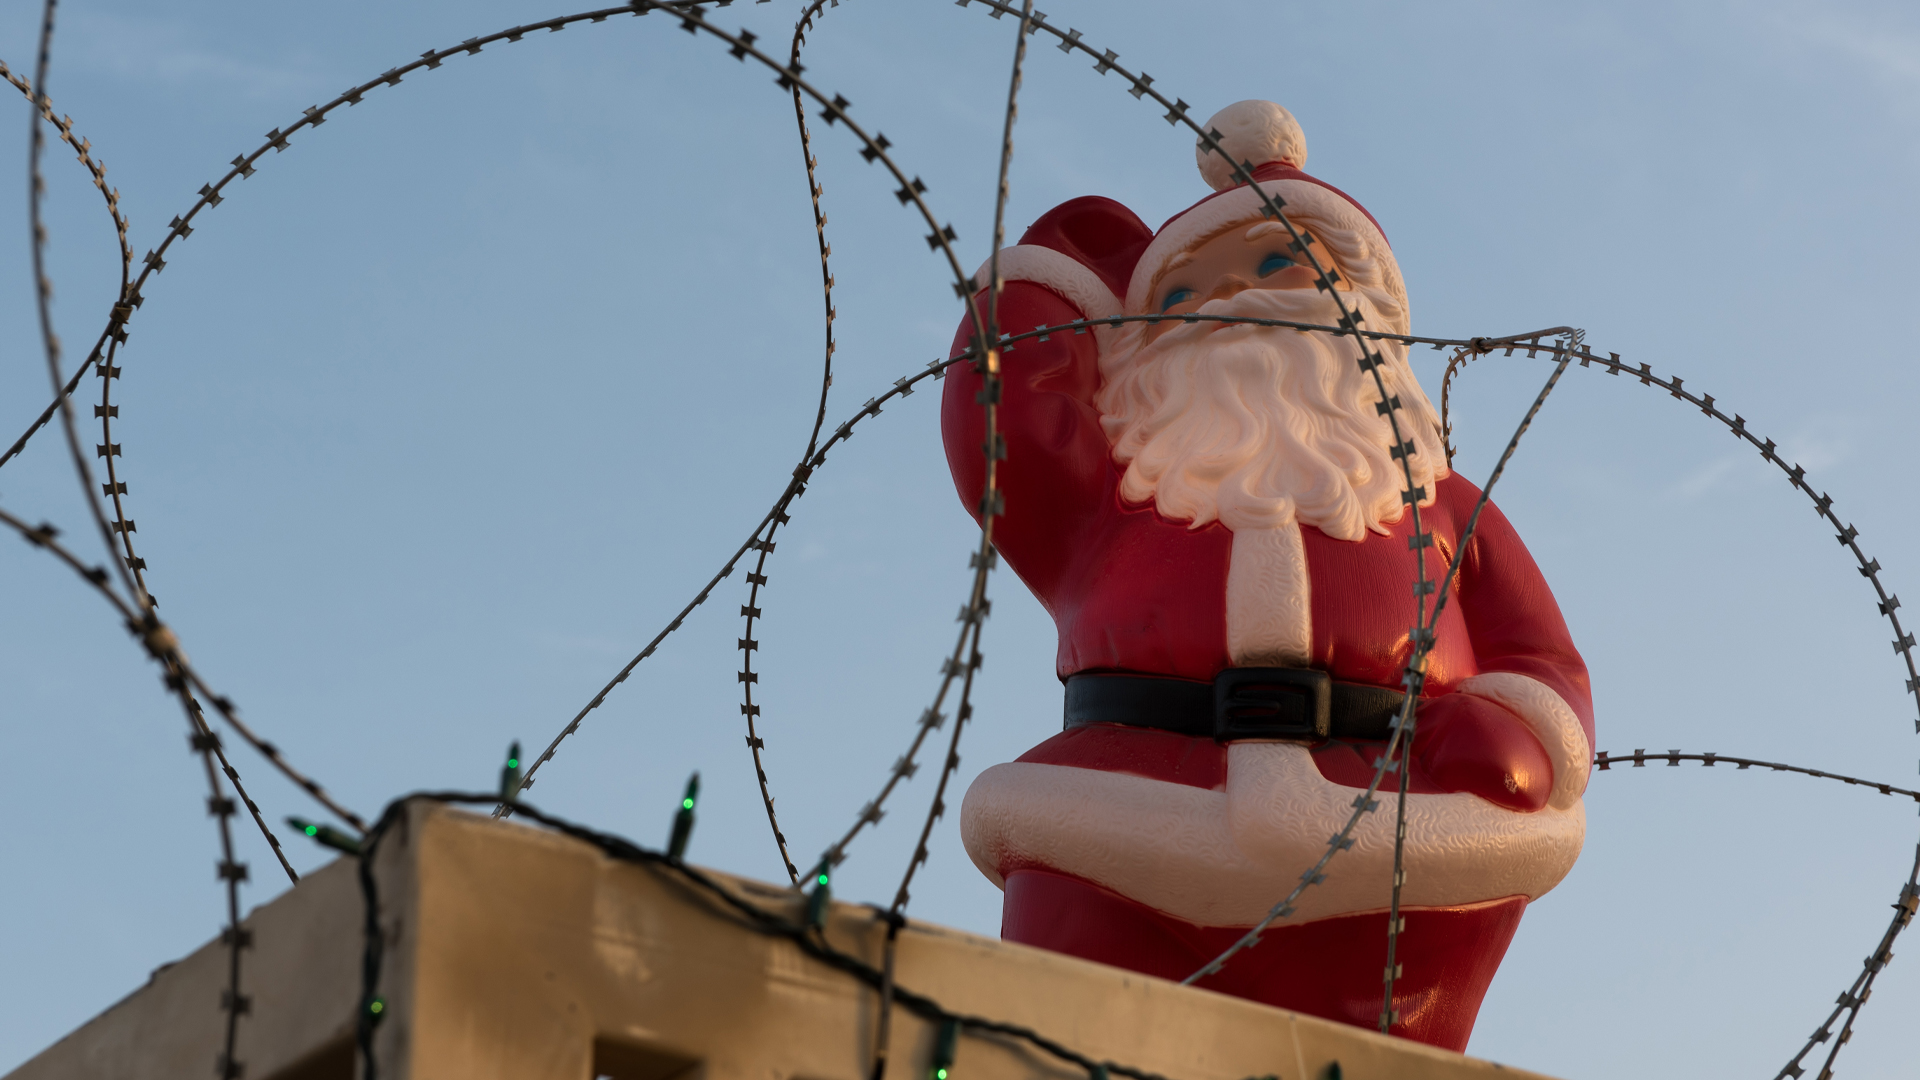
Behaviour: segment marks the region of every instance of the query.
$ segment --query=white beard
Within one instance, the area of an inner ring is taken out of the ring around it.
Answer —
[[[1152,501],[1161,516],[1198,528],[1216,519],[1235,532],[1309,524],[1338,539],[1360,541],[1368,531],[1382,533],[1404,513],[1405,475],[1392,454],[1393,430],[1375,405],[1382,399],[1374,378],[1358,364],[1358,349],[1351,338],[1282,328],[1200,322],[1176,326],[1144,346],[1145,323],[1131,323],[1113,336],[1100,361],[1103,383],[1095,398],[1116,462],[1126,466],[1120,493],[1130,502]],[[1389,394],[1401,399],[1397,416],[1401,437],[1417,448],[1408,462],[1425,506],[1434,499],[1434,481],[1447,475],[1436,414],[1407,365],[1405,345],[1371,341],[1387,362],[1380,370]],[[1200,312],[1336,325],[1339,313],[1331,297],[1317,290],[1250,290],[1204,305]],[[1388,325],[1381,311],[1400,309],[1386,294],[1360,288],[1342,297],[1367,316],[1363,325]]]

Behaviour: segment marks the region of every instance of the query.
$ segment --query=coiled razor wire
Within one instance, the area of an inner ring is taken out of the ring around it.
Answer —
[[[30,243],[37,315],[51,388],[58,397],[63,431],[90,510],[108,547],[112,548],[112,532],[98,502],[92,498],[91,476],[78,439],[70,401],[62,394],[61,349],[51,318],[52,283],[45,266],[47,233],[41,214],[46,185],[40,167],[44,149],[43,118],[52,115],[47,89],[57,0],[46,0],[43,10],[34,77],[31,82],[33,110],[29,120],[29,191]],[[239,1019],[249,1004],[241,991],[241,951],[244,943],[240,924],[239,884],[247,877],[247,867],[235,859],[230,819],[236,808],[233,800],[226,797],[214,761],[215,740],[209,734],[179,676],[181,665],[160,654],[172,650],[166,640],[148,631],[149,646],[161,660],[186,709],[193,749],[200,755],[209,789],[207,809],[215,819],[221,854],[216,873],[225,884],[228,979],[222,1002],[225,1018],[223,1048],[214,1064],[222,1080],[236,1080],[243,1072],[234,1055]],[[152,622],[153,602],[121,566],[122,584]],[[65,141],[71,142],[70,125],[57,125]],[[122,609],[132,627],[140,625],[132,610]]]
[[[1772,440],[1761,441],[1737,414],[1730,418],[1715,407],[1711,395],[1697,396],[1682,387],[1682,379],[1654,377],[1646,363],[1636,370],[1620,362],[1617,353],[1602,359],[1585,347],[1579,332],[1564,327],[1504,338],[1474,338],[1466,341],[1379,332],[1365,327],[1334,287],[1339,278],[1307,246],[1312,242],[1283,213],[1284,201],[1254,187],[1265,205],[1265,215],[1282,223],[1291,237],[1291,249],[1315,269],[1317,287],[1329,293],[1339,314],[1338,326],[1227,316],[1134,316],[1080,321],[1016,335],[1001,335],[995,322],[1001,281],[998,273],[1017,99],[1027,36],[1045,31],[1058,39],[1058,49],[1094,56],[1096,73],[1118,72],[1132,96],[1168,109],[1164,120],[1186,124],[1207,153],[1223,153],[1217,131],[1202,131],[1188,115],[1184,100],[1168,101],[1144,72],[1135,75],[1119,64],[1113,50],[1097,52],[1073,30],[1060,31],[1026,0],[1019,9],[998,0],[980,0],[982,7],[995,20],[1011,13],[1021,16],[1005,118],[984,312],[950,245],[957,237],[950,225],[941,226],[922,198],[927,186],[918,176],[910,179],[885,152],[891,144],[878,132],[870,136],[847,113],[849,102],[836,94],[831,100],[800,77],[803,36],[823,9],[823,0],[812,0],[797,25],[788,61],[783,66],[753,47],[756,35],[720,31],[704,20],[705,5],[648,1],[558,17],[467,40],[416,59],[341,94],[325,105],[304,110],[304,117],[283,130],[275,127],[253,153],[235,158],[225,176],[200,189],[200,198],[186,213],[173,219],[161,243],[146,255],[142,270],[130,280],[131,248],[127,244],[128,223],[118,210],[119,193],[104,184],[104,166],[90,155],[90,143],[73,141],[71,119],[56,119],[44,93],[56,0],[46,0],[37,70],[30,83],[0,65],[0,73],[31,99],[35,112],[30,145],[36,284],[54,401],[0,458],[2,467],[59,411],[79,476],[104,542],[115,556],[113,576],[103,567],[88,567],[57,541],[52,525],[32,526],[1,510],[0,520],[32,543],[49,550],[93,585],[118,609],[131,634],[162,667],[166,684],[181,699],[192,731],[193,748],[202,755],[213,794],[208,807],[220,824],[223,858],[219,870],[228,887],[228,931],[222,935],[230,950],[229,989],[223,1002],[228,1019],[226,1050],[218,1063],[222,1075],[237,1076],[242,1066],[231,1055],[238,1018],[248,1010],[239,989],[239,959],[247,935],[238,925],[238,887],[247,871],[234,860],[228,820],[235,806],[221,794],[218,772],[226,773],[290,876],[295,876],[258,809],[206,723],[196,693],[207,696],[224,722],[318,802],[364,834],[366,823],[329,797],[240,720],[230,700],[213,693],[186,663],[175,636],[155,615],[156,602],[146,587],[146,563],[134,552],[135,523],[125,514],[126,481],[119,478],[120,446],[112,440],[118,405],[111,400],[117,353],[127,339],[126,325],[143,302],[141,290],[150,276],[165,268],[165,255],[175,240],[185,240],[201,209],[218,206],[232,180],[250,177],[269,147],[279,153],[289,146],[288,136],[305,127],[318,127],[332,110],[357,104],[379,86],[397,86],[407,74],[436,67],[461,53],[477,55],[487,43],[520,41],[526,34],[539,29],[556,32],[579,22],[600,23],[620,13],[643,16],[658,9],[692,35],[707,34],[729,47],[729,54],[744,63],[749,57],[776,72],[776,85],[790,93],[799,129],[822,264],[826,326],[821,397],[807,448],[781,496],[739,549],[691,602],[568,723],[529,768],[524,785],[586,716],[730,574],[749,550],[758,552],[742,614],[748,634],[738,645],[744,655],[740,679],[747,734],[769,822],[791,880],[798,877],[775,813],[755,723],[760,707],[753,700],[753,622],[760,617],[759,589],[766,584],[765,565],[778,527],[814,472],[825,464],[826,453],[883,404],[928,377],[939,378],[951,363],[968,362],[984,375],[981,399],[988,436],[984,449],[988,477],[980,507],[980,542],[972,558],[974,573],[967,604],[960,610],[963,629],[944,667],[933,705],[923,714],[907,752],[896,762],[876,799],[866,803],[852,827],[824,853],[819,864],[822,875],[843,860],[856,836],[885,813],[881,807],[896,787],[915,772],[921,746],[945,722],[941,709],[956,680],[960,681],[955,727],[923,832],[886,918],[897,932],[915,868],[926,859],[931,827],[943,812],[945,786],[957,768],[959,734],[969,717],[973,675],[979,669],[981,624],[991,608],[984,588],[996,558],[991,542],[994,519],[1003,512],[997,478],[1005,446],[996,430],[1002,356],[1026,339],[1046,340],[1051,332],[1085,333],[1095,325],[1120,326],[1133,320],[1156,323],[1168,317],[1187,322],[1207,320],[1294,328],[1350,337],[1360,349],[1357,361],[1375,379],[1406,487],[1416,558],[1414,650],[1402,678],[1409,694],[1368,786],[1357,799],[1348,825],[1329,841],[1328,849],[1299,885],[1235,945],[1186,980],[1192,981],[1218,970],[1269,924],[1292,913],[1292,900],[1325,878],[1324,867],[1352,845],[1351,833],[1362,815],[1378,808],[1375,797],[1387,773],[1398,773],[1399,796],[1387,963],[1383,976],[1382,1031],[1389,1031],[1398,1013],[1391,1007],[1398,966],[1393,962],[1402,920],[1399,917],[1406,794],[1417,701],[1436,625],[1461,553],[1437,583],[1428,578],[1425,549],[1433,542],[1419,522],[1424,490],[1414,485],[1409,457],[1414,445],[1403,437],[1397,413],[1400,403],[1388,393],[1379,366],[1383,358],[1367,342],[1413,343],[1457,350],[1442,384],[1443,441],[1452,458],[1448,399],[1454,373],[1466,361],[1502,348],[1541,353],[1558,362],[1506,448],[1459,540],[1463,552],[1483,507],[1520,440],[1566,368],[1577,357],[1582,368],[1599,362],[1609,373],[1636,375],[1642,384],[1666,390],[1728,426],[1736,437],[1745,438],[1814,500],[1816,512],[1838,529],[1837,536],[1875,588],[1881,614],[1893,624],[1895,648],[1907,665],[1907,690],[1920,698],[1920,671],[1915,671],[1914,637],[1900,628],[1898,599],[1881,584],[1879,561],[1867,559],[1857,543],[1858,529],[1840,522],[1831,510],[1831,498],[1804,483],[1804,469],[1780,459]],[[973,335],[960,355],[896,380],[892,389],[871,399],[821,444],[826,398],[832,382],[833,324],[835,318],[822,192],[805,114],[805,99],[821,104],[820,117],[831,126],[842,120],[862,144],[861,155],[869,164],[880,161],[902,186],[894,194],[902,206],[911,205],[930,231],[929,249],[943,255],[955,281],[956,295],[966,302]],[[123,280],[104,329],[79,368],[64,383],[47,308],[51,286],[41,265],[45,233],[39,221],[41,122],[43,118],[72,146],[105,198],[119,238]],[[1893,942],[1920,905],[1920,891],[1911,873],[1895,905],[1895,917],[1860,975],[1840,998],[1835,1010],[1778,1076],[1799,1078],[1807,1053],[1833,1036],[1833,1025],[1844,1015],[1838,1038],[1821,1069],[1827,1078]],[[100,494],[111,501],[111,516],[95,494],[88,460],[80,452],[69,399],[89,369],[103,378],[101,403],[94,410],[103,432],[96,456],[104,459],[108,479]],[[1680,759],[1756,765],[1873,787],[1884,794],[1916,794],[1893,786],[1792,766],[1714,755],[1655,754],[1676,765]],[[891,1002],[891,932],[885,972],[878,977],[884,1001]],[[1077,1061],[1095,1074],[1103,1070],[1143,1075],[1112,1063]],[[1234,164],[1235,177],[1251,182],[1252,161]],[[1627,759],[1598,756],[1605,772],[1610,764]],[[876,1076],[884,1069],[884,1052],[876,1060]],[[110,584],[116,574],[125,599]]]
[[[753,570],[747,574],[748,600],[740,609],[746,628],[737,645],[742,654],[741,669],[737,674],[743,698],[741,710],[747,725],[746,738],[768,822],[790,884],[799,885],[799,878],[778,819],[762,755],[765,744],[756,722],[762,707],[753,700],[758,674],[753,669],[753,652],[759,647],[754,635],[755,623],[762,615],[759,590],[767,584],[767,563],[776,546],[773,537],[779,526],[791,521],[783,506],[767,527],[765,538],[752,545],[759,551]],[[832,359],[835,351],[834,322],[837,316],[832,292],[834,284],[830,263],[831,247],[825,236],[826,219],[820,201],[824,191],[816,176],[817,160],[813,155],[805,99],[796,84],[791,91],[821,265],[825,342],[821,391],[813,425],[801,462],[803,466],[816,452],[832,383]],[[824,0],[810,4],[797,22],[790,47],[788,68],[798,70],[805,33],[822,9]]]

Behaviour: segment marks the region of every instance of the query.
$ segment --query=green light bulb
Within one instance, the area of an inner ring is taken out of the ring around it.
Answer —
[[[689,778],[678,809],[675,814],[667,850],[668,859],[677,861],[683,859],[694,823],[694,810],[699,790],[699,774],[696,770]]]
[[[507,767],[511,769],[520,767],[517,757],[510,757],[507,762]]]
[[[936,1080],[948,1080],[948,1070],[944,1068],[940,1068],[935,1071],[935,1076]]]
[[[825,886],[829,884],[829,875],[823,873],[818,876],[817,880],[819,885]]]
[[[385,1003],[383,998],[375,998],[370,1002],[368,1007],[370,1013],[377,1015],[384,1011]]]
[[[319,831],[319,826],[310,824],[305,827],[304,831],[307,836],[312,837],[317,836]]]

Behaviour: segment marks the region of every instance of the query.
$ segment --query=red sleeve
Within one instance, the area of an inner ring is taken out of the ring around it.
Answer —
[[[1003,389],[998,422],[1008,450],[999,472],[1005,514],[996,525],[996,546],[1021,577],[1046,604],[1081,539],[1076,533],[1096,521],[1099,501],[1108,497],[1109,450],[1093,400],[1099,377],[1094,334],[1069,330],[1017,343],[1002,354]],[[978,522],[984,478],[984,411],[976,399],[983,377],[965,363],[949,368],[942,400],[942,436],[950,468],[961,501]],[[1012,335],[1080,320],[1083,314],[1054,291],[1029,281],[1007,282],[998,305],[1001,334]],[[972,337],[972,323],[963,317],[949,356],[962,354]],[[986,303],[984,289],[977,302]]]
[[[1555,690],[1579,719],[1591,747],[1595,745],[1593,707],[1588,669],[1573,643],[1558,605],[1538,568],[1516,531],[1498,508],[1489,501],[1481,513],[1463,559],[1454,590],[1480,671],[1510,672],[1528,676]],[[1479,489],[1456,473],[1437,485],[1462,530],[1480,495]]]

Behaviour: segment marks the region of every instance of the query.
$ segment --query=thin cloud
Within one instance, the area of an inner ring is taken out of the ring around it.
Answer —
[[[255,98],[279,97],[316,90],[326,82],[319,73],[295,58],[275,56],[270,63],[225,53],[188,23],[164,19],[104,13],[88,13],[73,18],[64,36],[68,62],[78,69],[148,86],[197,87]]]
[[[1717,489],[1734,484],[1749,488],[1777,482],[1780,477],[1775,467],[1764,463],[1753,447],[1742,444],[1742,449],[1717,456],[1690,471],[1666,489],[1667,496],[1690,501]],[[1852,446],[1846,437],[1817,429],[1821,427],[1838,427],[1838,421],[1819,421],[1812,430],[1804,429],[1779,445],[1775,454],[1788,463],[1801,465],[1811,474],[1820,474],[1838,465],[1850,456]]]
[[[1839,53],[1856,64],[1858,70],[1891,92],[1889,103],[1910,117],[1920,118],[1920,101],[1916,100],[1920,85],[1920,31],[1903,31],[1888,25],[1888,17],[1870,18],[1863,15],[1814,5],[1773,9],[1765,20],[1796,44]]]

